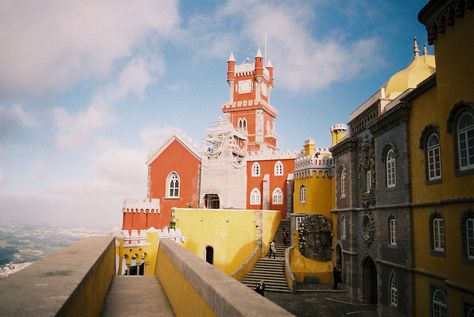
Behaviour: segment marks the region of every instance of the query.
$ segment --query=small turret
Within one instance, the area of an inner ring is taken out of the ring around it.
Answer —
[[[228,66],[227,75],[227,80],[230,85],[230,81],[233,81],[235,77],[235,65],[236,61],[233,53],[232,51],[227,62]]]
[[[255,59],[255,74],[256,80],[259,84],[262,81],[263,77],[263,56],[260,49],[259,48],[256,56]]]
[[[336,145],[338,143],[343,139],[344,139],[346,135],[348,130],[348,126],[345,124],[334,124],[331,128],[330,130],[331,132],[332,146]]]
[[[308,139],[305,141],[304,148],[304,156],[313,156],[315,153],[315,143],[314,139]]]
[[[273,88],[274,83],[273,74],[273,66],[270,59],[269,61],[268,59],[268,62],[266,66],[266,70],[267,69],[269,73],[270,83]]]

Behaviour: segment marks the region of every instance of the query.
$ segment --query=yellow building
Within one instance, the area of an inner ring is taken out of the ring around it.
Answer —
[[[409,126],[410,136],[411,187],[413,214],[414,300],[415,316],[474,316],[474,83],[474,15],[472,1],[455,1],[435,0],[430,2],[419,12],[419,20],[427,27],[429,43],[435,45],[436,57],[436,73],[423,82],[404,99],[411,104],[411,113]]]
[[[304,145],[303,156],[296,159],[294,174],[294,201],[292,220],[294,250],[291,257],[291,268],[297,282],[302,282],[309,277],[315,277],[319,283],[331,283],[333,266],[331,259],[334,244],[331,239],[335,234],[331,210],[335,207],[335,189],[334,162],[328,148],[316,148],[314,139],[307,139]],[[335,124],[331,129],[332,146],[336,144],[345,137],[348,127],[344,124]],[[305,222],[307,232],[311,224],[308,222],[311,215],[323,217],[313,219],[313,228],[308,231],[316,232],[302,234],[301,222]],[[328,231],[319,233],[320,229]],[[312,238],[316,234],[318,238]],[[317,248],[314,244],[320,244]]]

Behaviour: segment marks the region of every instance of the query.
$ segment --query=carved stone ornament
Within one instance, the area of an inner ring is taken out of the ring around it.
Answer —
[[[375,222],[372,213],[368,212],[364,214],[362,221],[362,236],[369,246],[372,242],[375,234]]]
[[[360,186],[362,202],[363,207],[366,208],[374,204],[375,202],[375,182],[376,176],[375,165],[375,161],[374,140],[370,140],[366,137],[359,147],[359,170]]]
[[[332,242],[332,230],[331,219],[325,217],[321,215],[309,215],[304,218],[304,220],[299,223],[298,230],[299,245],[301,254],[308,258],[320,261],[327,261],[331,259],[332,248],[331,250]]]

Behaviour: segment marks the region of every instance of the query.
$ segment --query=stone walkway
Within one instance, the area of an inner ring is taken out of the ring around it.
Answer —
[[[270,292],[265,292],[265,297],[282,307],[291,313],[299,317],[304,317],[309,316],[313,317],[332,316],[362,316],[373,317],[377,316],[376,305],[370,305],[355,303],[347,293],[339,291],[333,292],[329,291],[325,292],[318,291],[320,292],[300,292],[293,294]]]
[[[103,308],[102,316],[109,316],[113,317],[120,316],[133,316],[137,317],[154,316],[175,316],[173,312],[170,304],[157,278],[156,277],[134,276],[114,276],[110,289]]]

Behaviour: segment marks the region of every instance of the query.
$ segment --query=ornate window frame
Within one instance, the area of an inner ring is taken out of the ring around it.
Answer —
[[[261,173],[260,174],[261,167],[260,169],[260,164],[258,162],[254,162],[251,167],[251,176],[254,177],[259,177]]]
[[[346,198],[346,185],[347,171],[345,167],[346,166],[341,166],[339,174],[339,198],[343,199]]]
[[[341,240],[346,240],[346,220],[345,216],[342,216],[340,222],[340,236]]]
[[[165,198],[173,198],[175,199],[180,197],[180,178],[178,173],[174,171],[173,171],[168,174],[168,175],[166,179],[166,189]]]
[[[438,126],[433,124],[429,124],[424,128],[420,138],[419,144],[419,148],[424,151],[425,167],[425,178],[427,184],[434,184],[442,182],[442,163],[440,135]],[[436,136],[438,140],[438,144],[430,144],[434,136]]]
[[[261,194],[259,189],[257,188],[253,188],[250,194],[250,205],[261,205]]]
[[[283,191],[278,187],[274,189],[272,193],[272,201],[273,205],[282,205],[283,203]]]
[[[460,142],[467,142],[467,140],[462,141],[461,137],[462,135],[467,136],[470,132],[474,130],[474,124],[468,128],[463,131],[459,131],[459,124],[461,120],[465,115],[469,115],[474,120],[474,103],[471,101],[467,101],[463,100],[455,104],[449,114],[447,122],[447,132],[453,134],[454,149],[455,161],[455,175],[460,176],[474,173],[474,162],[469,163],[469,158],[470,154],[474,152],[474,148],[472,148],[467,145],[466,154],[467,160],[465,167],[462,163],[462,150],[460,146]]]
[[[360,187],[362,202],[364,208],[371,206],[375,204],[375,194],[376,176],[375,163],[374,140],[367,137],[366,136],[364,140],[359,146],[359,162],[358,169],[360,180]]]

